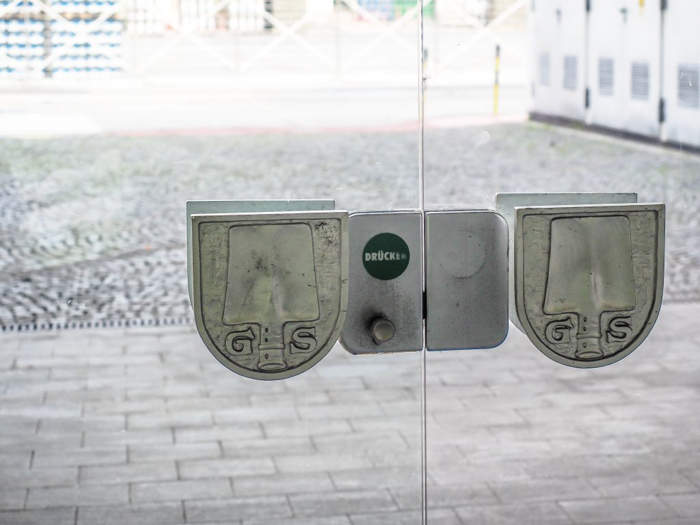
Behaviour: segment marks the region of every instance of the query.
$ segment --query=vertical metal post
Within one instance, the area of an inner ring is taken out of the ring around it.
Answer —
[[[425,189],[424,156],[424,121],[425,85],[424,0],[418,0],[418,72],[419,76],[418,117],[419,121],[418,168],[419,192],[419,208],[422,214],[421,229],[421,258],[423,262],[422,287],[424,298],[426,293],[425,286],[426,279],[425,270]],[[421,356],[421,503],[421,524],[427,525],[427,430],[427,352],[425,324],[425,312],[424,310],[423,329],[423,342]]]
[[[593,114],[591,108],[591,100],[589,66],[591,27],[591,14],[592,4],[591,0],[587,0],[585,13],[584,14],[585,19],[584,42],[584,50],[582,54],[583,65],[582,66],[585,90],[584,106],[584,119],[585,123],[590,125],[592,122]]]
[[[440,32],[439,28],[437,4],[437,0],[434,0],[432,4],[433,8],[433,28],[434,32],[432,57],[433,66],[433,70],[431,71],[436,71],[439,64],[439,56]]]
[[[666,15],[667,4],[665,0],[661,0],[660,32],[659,44],[660,46],[659,55],[659,107],[659,141],[666,142],[668,138],[668,126],[666,122],[666,109],[665,104],[666,100],[665,77],[665,51]]]
[[[342,41],[341,34],[342,12],[343,4],[341,0],[334,0],[335,30],[335,52],[336,74],[338,78],[342,78],[342,47],[341,49]]]
[[[43,55],[42,57],[45,64],[52,52],[53,35],[52,34],[50,17],[42,10],[40,14],[43,26]],[[42,69],[42,75],[48,78],[53,77],[53,66],[50,65]]]
[[[498,115],[499,105],[499,90],[500,58],[500,45],[497,44],[495,54],[495,71],[494,88],[494,92],[493,111],[494,115]]]
[[[31,76],[31,70],[33,61],[29,51],[31,49],[30,32],[28,28],[29,16],[29,9],[28,5],[35,5],[33,4],[30,4],[23,6],[23,19],[24,25],[25,47],[25,51],[23,57],[23,70],[22,74],[25,80]]]
[[[241,72],[241,37],[242,26],[241,13],[241,0],[233,0],[232,5],[236,5],[236,26],[234,30],[235,73],[238,74]],[[231,29],[229,23],[229,31]],[[230,6],[229,11],[230,13]]]
[[[418,0],[418,67],[419,83],[418,112],[419,127],[418,162],[419,194],[419,209],[424,212],[425,208],[424,155],[424,107],[425,85],[425,62],[424,21],[424,0]]]
[[[273,0],[264,0],[264,10],[268,13],[272,14],[274,10],[274,7]],[[265,18],[264,25],[264,29],[270,32],[273,28],[273,24],[269,19]]]

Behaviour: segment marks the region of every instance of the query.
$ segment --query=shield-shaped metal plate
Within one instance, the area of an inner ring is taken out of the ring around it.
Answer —
[[[532,207],[515,209],[514,261],[515,301],[518,318],[526,334],[543,353],[557,362],[579,368],[599,367],[619,361],[638,347],[650,332],[658,316],[662,297],[664,269],[665,209],[664,204],[623,204],[618,205]]]
[[[209,350],[227,368],[246,377],[267,380],[288,378],[304,372],[320,361],[330,350],[337,340],[346,313],[348,264],[347,255],[347,212],[334,211],[313,212],[192,215],[192,250],[193,304],[197,329]]]

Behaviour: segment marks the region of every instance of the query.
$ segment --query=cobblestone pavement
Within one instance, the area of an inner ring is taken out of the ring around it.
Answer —
[[[5,330],[101,325],[175,323],[190,320],[186,290],[184,203],[189,198],[335,198],[340,209],[379,209],[415,207],[417,200],[416,133],[275,134],[184,137],[128,137],[108,136],[26,141],[10,140],[0,141],[0,325]],[[700,156],[534,123],[472,128],[429,130],[426,137],[427,203],[433,207],[491,207],[496,191],[638,191],[641,201],[664,201],[668,207],[666,300],[677,301],[700,300]]]
[[[353,357],[337,346],[318,366],[298,377],[279,382],[256,382],[230,374],[208,353],[191,326],[93,330],[3,335],[0,357],[0,524],[125,524],[342,525],[413,524],[420,523],[420,354]],[[646,524],[687,525],[700,523],[700,431],[699,334],[688,328],[697,323],[700,305],[666,304],[651,338],[626,360],[601,370],[572,370],[548,360],[514,329],[503,346],[489,351],[446,352],[428,356],[428,457],[430,524],[500,525]]]

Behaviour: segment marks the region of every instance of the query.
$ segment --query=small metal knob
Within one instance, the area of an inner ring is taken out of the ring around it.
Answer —
[[[392,322],[383,318],[377,318],[372,322],[371,329],[371,333],[374,341],[377,345],[387,342],[392,339],[395,333],[395,328]]]

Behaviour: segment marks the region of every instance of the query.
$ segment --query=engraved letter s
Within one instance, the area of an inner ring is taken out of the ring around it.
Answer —
[[[316,337],[316,327],[300,327],[293,332],[291,346],[291,352],[313,352],[316,348],[317,344]]]
[[[633,332],[630,317],[617,317],[610,320],[606,334],[606,340],[608,343],[617,342],[623,342],[632,336]]]

